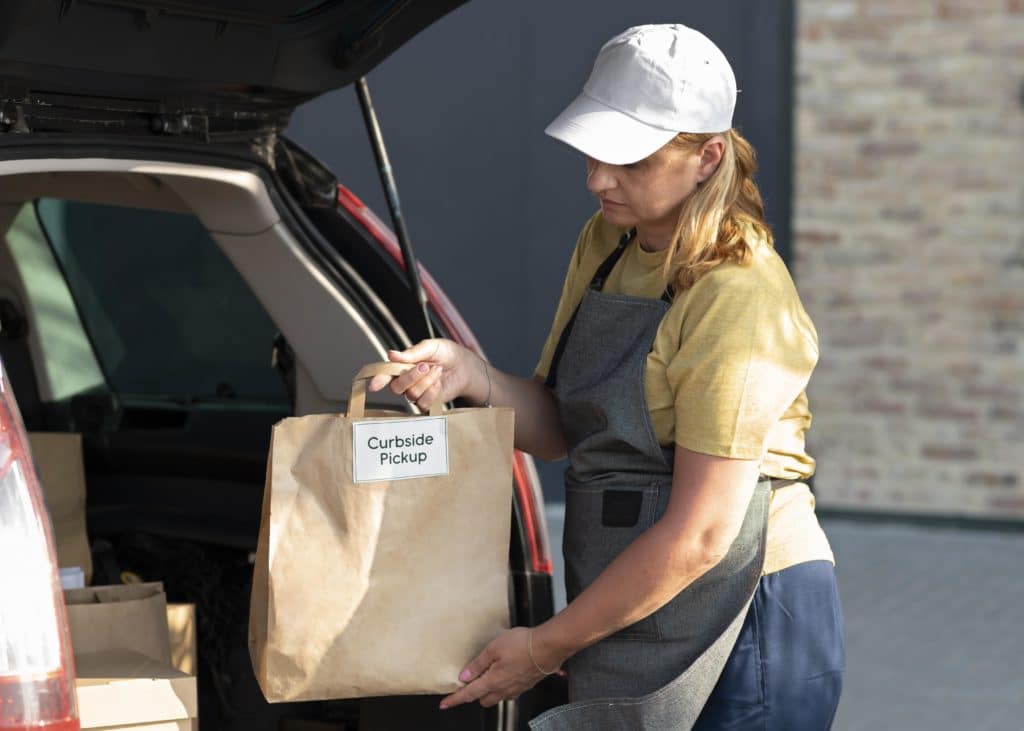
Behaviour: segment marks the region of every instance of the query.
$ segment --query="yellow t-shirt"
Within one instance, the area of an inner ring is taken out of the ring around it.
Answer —
[[[815,516],[813,495],[802,481],[814,473],[814,460],[805,452],[804,435],[811,422],[805,388],[818,357],[817,336],[783,261],[768,243],[756,243],[750,265],[728,262],[718,265],[686,292],[679,293],[660,324],[646,364],[645,379],[647,402],[656,436],[663,446],[679,445],[701,453],[739,459],[762,459],[761,474],[797,482],[773,491],[769,519],[765,573],[770,573],[807,560],[834,558]],[[584,225],[570,264],[558,309],[535,373],[545,378],[563,329],[579,303],[596,269],[613,250],[624,231],[607,223],[599,212]],[[646,252],[635,240],[629,245],[602,288],[607,293],[659,298],[665,287],[662,274],[665,252]]]

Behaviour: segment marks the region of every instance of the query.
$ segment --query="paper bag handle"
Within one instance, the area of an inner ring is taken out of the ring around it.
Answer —
[[[348,408],[348,418],[362,418],[365,413],[366,390],[367,380],[377,375],[388,375],[396,378],[414,366],[407,364],[383,361],[363,366],[353,379]],[[432,417],[441,415],[443,410],[443,403],[437,402],[430,407],[429,413]]]

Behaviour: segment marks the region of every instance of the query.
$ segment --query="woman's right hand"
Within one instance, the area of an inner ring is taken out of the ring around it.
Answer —
[[[482,359],[470,350],[448,339],[428,339],[402,351],[388,350],[388,359],[393,362],[410,364],[414,366],[398,377],[383,375],[373,376],[368,385],[368,390],[373,392],[382,390],[386,386],[397,395],[403,395],[422,410],[427,410],[437,402],[445,403],[461,396],[473,397],[479,393],[486,394],[486,375]],[[474,400],[481,401],[487,396],[481,395]]]

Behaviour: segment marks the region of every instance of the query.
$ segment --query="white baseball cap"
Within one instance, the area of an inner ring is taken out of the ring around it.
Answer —
[[[700,133],[724,132],[731,128],[737,93],[735,77],[729,62],[719,48],[702,33],[681,24],[634,26],[609,41],[601,48],[583,92],[546,128],[545,133],[598,160],[612,164],[627,164],[641,160],[664,146],[679,132]]]

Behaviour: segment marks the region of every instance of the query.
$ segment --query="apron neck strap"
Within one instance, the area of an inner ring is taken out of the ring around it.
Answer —
[[[629,245],[636,238],[636,228],[632,229],[622,235],[616,247],[606,258],[597,269],[588,286],[590,290],[600,292],[603,288],[607,278]],[[579,311],[579,303],[568,321],[561,334],[551,361],[545,381],[545,386],[553,390],[557,382],[557,369],[563,354],[565,347]],[[669,283],[660,299],[671,306],[675,292],[674,287]]]
[[[589,284],[590,289],[596,291],[601,291],[607,278],[623,254],[628,245],[636,237],[636,229],[632,228],[621,236],[617,246],[601,264],[596,271]]]
[[[596,291],[601,291],[608,277],[628,246],[636,238],[637,228],[632,228],[621,236],[617,246],[602,263],[596,271],[589,284],[589,289]],[[675,287],[668,283],[660,299],[671,306],[675,293]]]

